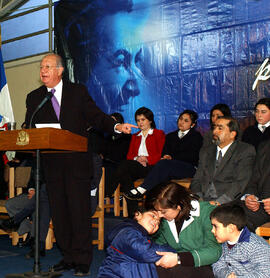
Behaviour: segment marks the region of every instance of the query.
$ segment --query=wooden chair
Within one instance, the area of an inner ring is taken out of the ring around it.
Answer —
[[[127,203],[125,199],[120,191],[120,184],[119,184],[113,195],[113,204],[111,204],[111,199],[110,197],[106,197],[105,200],[105,205],[104,205],[106,212],[110,212],[110,209],[113,208],[114,212],[114,216],[120,216],[121,210],[123,214],[123,217],[127,217],[128,216],[127,207]],[[122,207],[121,204],[121,199],[122,201]]]
[[[174,182],[186,188],[189,188],[191,183],[192,178],[186,178],[182,179],[173,179],[172,182]]]
[[[104,206],[105,210],[106,213],[110,213],[111,209],[114,208],[114,203],[111,203],[111,198],[109,197],[105,197],[105,202]]]
[[[48,250],[52,249],[53,247],[53,243],[56,242],[55,236],[54,235],[53,226],[52,219],[49,224],[48,232],[47,235],[45,243],[45,249]]]
[[[255,233],[260,236],[264,237],[268,237],[268,240],[267,240],[270,245],[270,222],[268,222],[264,224],[256,229]]]
[[[189,188],[191,183],[192,178],[186,178],[182,179],[172,179],[171,181],[176,183],[187,188]],[[134,187],[136,188],[140,186],[143,183],[144,179],[137,179],[134,183]]]
[[[102,176],[99,184],[99,188],[98,205],[95,213],[92,217],[93,219],[97,218],[98,219],[98,223],[92,223],[92,227],[98,229],[98,239],[93,240],[92,242],[93,244],[97,244],[99,250],[103,250],[104,248],[104,201],[105,181],[105,171],[103,167],[102,169]]]
[[[120,190],[120,184],[119,184],[113,195],[114,199],[114,203],[112,204],[110,204],[110,198],[106,198],[106,203],[105,207],[107,212],[111,211],[110,210],[110,208],[114,208],[114,215],[119,217],[122,210],[123,217],[128,217],[128,212],[126,199],[123,196]],[[143,183],[144,179],[139,179],[134,182],[134,186],[137,187],[141,184]],[[122,207],[121,204],[121,198],[122,200]]]

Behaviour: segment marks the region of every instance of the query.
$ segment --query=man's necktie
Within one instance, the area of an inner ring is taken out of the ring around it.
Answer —
[[[180,130],[178,135],[181,140],[185,135],[185,133],[181,131]]]
[[[266,128],[267,127],[263,125],[262,127],[261,125],[262,133],[264,133],[264,132]]]
[[[218,157],[216,161],[216,170],[218,168],[221,162],[222,158],[222,151],[220,150],[218,154]]]
[[[53,107],[59,121],[60,110],[60,106],[58,101],[54,94],[55,94],[56,90],[53,88],[51,91],[51,92],[53,95],[51,100],[52,102]]]

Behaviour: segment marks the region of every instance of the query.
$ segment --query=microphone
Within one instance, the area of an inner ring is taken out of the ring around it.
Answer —
[[[50,92],[48,92],[45,97],[37,107],[33,113],[30,120],[29,127],[30,128],[32,128],[32,123],[33,119],[36,114],[42,107],[45,103],[53,97],[53,94]]]

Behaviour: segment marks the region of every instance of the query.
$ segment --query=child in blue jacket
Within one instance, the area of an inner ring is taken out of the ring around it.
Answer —
[[[99,269],[98,278],[144,278],[156,278],[158,277],[154,263],[162,257],[158,255],[157,256],[156,251],[174,251],[171,247],[158,245],[151,241],[150,236],[158,230],[160,221],[159,218],[158,213],[154,211],[136,211],[134,219],[128,219],[122,222],[112,229],[107,239],[108,248],[107,249],[107,256]]]

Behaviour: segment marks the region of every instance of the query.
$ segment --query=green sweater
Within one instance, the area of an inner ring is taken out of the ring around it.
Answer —
[[[178,252],[191,252],[194,259],[195,267],[209,265],[217,261],[221,255],[222,251],[221,245],[217,242],[214,236],[211,232],[212,227],[209,215],[215,206],[209,204],[209,202],[204,202],[192,201],[192,205],[194,209],[190,213],[190,218],[184,221],[182,228],[179,234],[179,242],[177,243],[172,233],[169,225],[167,220],[163,219],[161,223],[158,231],[153,238],[156,243],[161,244],[168,244]]]

